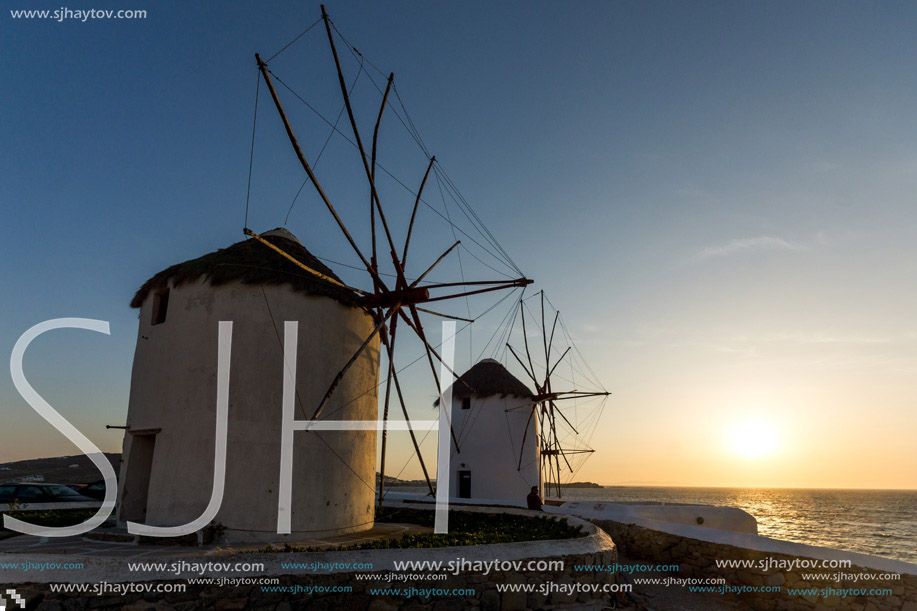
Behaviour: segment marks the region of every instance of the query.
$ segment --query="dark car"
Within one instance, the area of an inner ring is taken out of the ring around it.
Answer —
[[[87,484],[75,489],[79,494],[90,497],[97,500],[104,500],[106,489],[105,480],[100,480],[98,481]]]
[[[24,483],[13,482],[0,485],[0,503],[11,503],[15,501],[21,504],[48,503],[98,502],[97,499],[83,495],[64,485],[28,482]]]

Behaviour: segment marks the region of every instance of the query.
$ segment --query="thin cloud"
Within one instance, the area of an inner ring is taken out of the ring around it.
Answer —
[[[773,251],[799,251],[806,250],[810,247],[804,244],[794,243],[778,237],[766,236],[734,239],[724,244],[708,246],[695,255],[698,260],[705,260],[716,257],[732,255],[747,252],[766,250]]]

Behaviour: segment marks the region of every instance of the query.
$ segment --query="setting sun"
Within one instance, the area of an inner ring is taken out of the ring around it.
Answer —
[[[735,452],[748,458],[757,458],[771,454],[777,446],[777,434],[773,426],[760,420],[747,420],[734,426],[729,434],[730,445]]]

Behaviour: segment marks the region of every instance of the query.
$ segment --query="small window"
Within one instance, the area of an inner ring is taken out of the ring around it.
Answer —
[[[169,300],[169,288],[164,291],[161,291],[154,294],[151,324],[156,325],[163,323],[166,319]]]
[[[466,397],[462,399],[462,404],[461,409],[466,410],[470,409],[471,405],[471,399],[470,397]]]

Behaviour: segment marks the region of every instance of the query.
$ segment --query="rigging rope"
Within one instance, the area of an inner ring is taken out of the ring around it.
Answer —
[[[336,413],[367,394],[377,391],[385,382],[381,381],[374,386],[369,388],[352,399],[344,403],[338,409],[322,413],[324,418]],[[502,298],[475,317],[475,321],[480,319],[498,306],[515,293],[518,287],[516,287],[507,292]],[[428,356],[425,350],[424,352],[402,368],[396,370],[396,373],[401,373]],[[472,323],[468,322],[456,331],[456,335],[462,332],[469,327]],[[433,347],[437,349],[441,348],[443,341]]]
[[[313,172],[317,167],[319,162],[327,146],[337,129],[337,126],[347,105],[343,103],[332,128],[328,135],[312,166]],[[284,221],[284,226],[286,226],[293,208],[301,192],[309,180],[308,175],[303,181],[292,201]],[[352,93],[359,79],[360,75],[364,72],[362,62],[349,91],[349,95]]]
[[[359,149],[356,143],[340,130],[320,112],[294,90],[281,78],[268,68],[267,71],[286,89],[299,101],[333,129],[336,133],[353,147]],[[505,264],[512,270],[524,276],[512,260],[496,254],[482,244],[475,238],[458,226],[454,226],[456,230],[495,259]],[[417,193],[391,172],[382,164],[377,161],[376,166],[410,194],[416,197]],[[421,197],[419,201],[435,214],[451,225],[453,224],[440,212],[428,202]],[[500,252],[506,253],[502,247],[497,244],[494,247]],[[494,238],[488,239],[486,235],[481,235],[489,242]]]
[[[417,132],[411,129],[404,119],[395,107],[392,107],[392,111],[412,138],[424,154],[428,161],[431,157],[431,155]],[[365,56],[349,44],[338,31],[338,33],[347,48],[356,59],[358,55],[361,62],[365,60],[372,67],[384,77],[384,76],[379,69],[372,65],[369,61],[365,59]],[[383,88],[378,84],[371,74],[367,72],[367,76],[380,96],[384,96]],[[392,88],[395,92],[397,98],[403,109],[405,108],[401,101],[397,91],[397,86],[393,80]],[[409,122],[411,120],[407,117]]]
[[[439,176],[435,173],[437,183],[442,200],[444,209],[451,225],[453,238],[456,242],[458,239],[454,227],[451,220],[451,216],[443,193],[442,186]],[[457,253],[462,283],[466,281],[466,277],[461,256],[460,248]],[[473,344],[473,328],[469,328],[469,357],[474,353]],[[465,295],[464,299],[468,318],[471,318],[471,314],[469,296]],[[468,367],[474,364],[471,362]]]
[[[257,113],[260,91],[261,75],[257,73],[256,92],[254,110],[252,133],[250,158],[245,208],[244,221],[243,227],[248,227],[248,215],[250,198],[255,142]]]
[[[385,167],[377,162],[377,166],[396,183],[417,199],[449,225],[454,239],[458,240],[458,232],[492,258],[520,276],[525,275],[506,250],[497,240],[443,168],[440,162],[435,161],[433,167],[445,215],[421,197]],[[346,106],[341,108],[333,123],[269,69],[266,70],[288,91],[331,128],[312,167],[317,165],[335,132],[354,148],[359,149],[356,143],[339,129],[338,125]],[[506,341],[510,338],[518,315],[528,308],[524,296],[524,286],[519,298],[522,308],[511,307],[479,355],[478,361],[497,336],[503,343],[502,349],[504,360],[506,356]],[[392,111],[423,154],[428,160],[433,159],[396,86],[392,87],[401,110],[392,106]],[[359,79],[364,73],[379,94],[384,95],[375,78],[364,66],[369,66],[384,78],[386,74],[363,55],[332,23],[332,27],[360,65],[349,91],[351,95]],[[560,319],[563,336],[575,350],[570,359],[571,376],[575,379],[577,371],[588,380],[589,376],[578,368],[584,365],[591,374],[591,380],[604,390],[596,375],[573,342],[564,322]],[[260,78],[256,87],[255,116],[253,120],[252,144],[245,212],[245,223],[247,227],[251,187],[257,113],[260,84]],[[454,222],[446,195],[451,199],[474,230],[479,234],[481,241],[472,236]],[[326,418],[350,405],[367,394],[378,390],[385,382],[381,380],[375,387],[368,389],[331,412],[325,414]],[[482,265],[507,278],[513,277],[488,264],[462,242],[461,247]],[[322,20],[319,19],[267,60],[270,62],[299,40]],[[475,318],[479,319],[516,294],[517,286]],[[320,440],[366,485],[374,490],[376,486],[371,486],[319,436]],[[284,221],[285,226],[298,198],[309,179],[307,178],[302,184],[293,199]],[[471,412],[458,436],[463,438],[467,425],[473,424],[481,414]],[[466,277],[461,249],[457,252],[462,281],[466,282]],[[397,371],[401,372],[419,362],[427,355],[426,351]],[[604,398],[598,409],[590,412],[586,419],[591,421],[593,413],[600,413],[605,404]],[[474,354],[473,336],[469,333],[469,357]],[[471,319],[470,299],[465,295],[465,309]],[[493,348],[494,356],[502,348],[499,341]],[[411,460],[412,454],[397,475],[400,476]],[[470,321],[460,329],[459,334],[471,326]],[[331,261],[336,264],[361,270],[361,268]],[[426,440],[429,434],[429,429],[420,441],[421,445]],[[560,432],[568,433],[562,428],[556,431],[555,436],[561,437]],[[305,412],[297,393],[297,400],[305,417]],[[279,333],[275,322],[275,333],[280,341]],[[265,294],[265,300],[270,313],[270,305]],[[579,460],[576,470],[582,465],[583,460]],[[541,329],[542,333],[546,335],[547,329]],[[590,439],[595,430],[590,430]],[[533,321],[538,319],[532,314]],[[367,156],[363,152],[364,162]],[[578,402],[574,400],[574,409]],[[541,328],[536,321],[536,327]]]
[[[437,178],[445,184],[448,192],[465,216],[482,237],[497,253],[490,250],[462,229],[453,223],[449,214],[445,217],[425,200],[420,199],[426,207],[442,218],[452,229],[454,235],[456,230],[495,259],[499,260],[520,276],[524,276],[521,270],[491,233],[458,190],[452,180],[437,161]],[[398,90],[394,84],[395,96],[401,108],[401,112],[394,108],[393,112],[428,160],[432,157]],[[351,92],[361,74],[365,74],[380,95],[383,92],[373,76],[365,70],[364,64],[369,66],[384,78],[383,71],[359,51],[335,25],[331,22],[334,31],[360,65],[356,79],[351,87]],[[337,128],[341,115],[340,110],[336,120],[332,123],[305,100],[273,72],[267,69],[284,87],[332,128],[316,160],[320,159],[333,133],[337,132],[352,146],[356,147],[355,143]],[[260,79],[257,84],[255,117],[253,121],[253,132],[245,215],[244,222],[247,227],[250,196],[258,97],[260,86]],[[266,63],[270,62],[288,49],[321,22],[319,18],[268,59]],[[413,195],[417,194],[381,164],[376,163],[379,168],[403,188]],[[284,221],[286,226],[293,208],[308,179],[302,183],[294,197]],[[466,247],[466,252],[483,264],[487,265]]]
[[[472,401],[470,408],[470,412],[464,420],[461,430],[457,434],[460,447],[470,432],[473,425],[477,420],[483,407],[483,402]],[[511,326],[504,326],[508,318],[517,310],[514,301],[502,319],[496,330],[478,356],[474,363],[480,362],[481,358],[489,345],[498,335],[502,337],[505,331],[511,328]],[[526,287],[522,287],[523,294]]]
[[[474,221],[466,215],[474,225],[476,221],[476,228],[484,234],[490,244],[502,254],[514,270],[521,275],[524,275],[521,270],[515,263],[509,255],[492,234],[458,189],[443,169],[442,173],[445,184],[458,196],[458,201],[462,202],[470,215],[474,217]],[[441,165],[437,159],[437,164],[441,170]]]
[[[307,28],[281,49],[269,58],[265,63],[269,63],[278,56],[286,50],[303,36],[307,33],[320,22],[322,21],[322,18],[320,17],[311,25]]]
[[[546,478],[552,482],[573,480],[591,454],[591,442],[607,403],[607,396],[573,396],[569,397],[572,404],[566,407],[558,405],[555,409],[564,411],[572,419],[569,423],[567,418],[552,418],[552,426],[543,429],[545,448],[564,450],[565,464],[569,463],[567,468],[558,468],[557,459],[545,458]],[[519,316],[531,319],[533,327],[545,336],[546,350],[553,352],[558,343],[569,348],[559,353],[558,361],[549,361],[546,365],[555,367],[568,352],[564,369],[570,368],[570,379],[552,369],[552,377],[569,382],[573,388],[579,388],[576,383],[578,376],[581,381],[605,390],[594,371],[585,360],[580,350],[575,344],[562,316],[552,302],[545,295],[544,300],[551,307],[562,332],[550,338],[550,344],[547,344],[548,320],[535,315],[528,302],[543,295],[543,290],[527,297],[521,295],[513,310],[513,317],[507,324],[505,319],[500,328],[506,323],[506,331],[499,331],[494,337],[509,338]],[[532,359],[537,367],[541,364],[537,357]],[[500,344],[494,347],[494,355],[499,351]],[[504,348],[503,356],[505,359],[508,348]]]
[[[365,485],[375,493],[375,486],[370,486],[353,467],[336,452],[327,441],[322,438],[318,431],[308,431],[314,433],[338,459],[343,464]],[[262,282],[260,287],[275,333],[281,352],[281,358],[285,360],[284,351],[284,345],[274,316],[264,288],[264,284]],[[298,385],[295,385],[294,390],[297,405],[299,406],[303,419],[308,420],[299,392]]]

